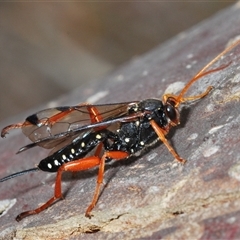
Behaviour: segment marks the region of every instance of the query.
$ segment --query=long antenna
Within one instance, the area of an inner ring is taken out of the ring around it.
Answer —
[[[37,168],[32,168],[27,170],[23,170],[23,171],[12,174],[1,179],[0,178],[0,182],[3,182],[12,178],[14,178],[22,175],[26,173],[33,172],[41,170],[40,169],[36,167]]]
[[[181,102],[180,100],[182,99],[184,95],[193,83],[199,79],[201,77],[211,72],[211,69],[209,72],[205,72],[204,74],[204,71],[212,65],[224,55],[232,49],[236,47],[239,43],[240,45],[240,39],[233,44],[228,47],[218,55],[211,61],[201,70],[194,76],[182,90],[178,96],[177,99],[178,101],[176,102]],[[225,67],[224,65],[223,69]],[[213,70],[214,71],[218,69]],[[221,66],[220,69],[222,68]]]

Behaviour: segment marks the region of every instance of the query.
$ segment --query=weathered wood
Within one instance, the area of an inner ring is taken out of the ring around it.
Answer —
[[[186,106],[181,111],[181,124],[168,135],[177,152],[188,161],[183,167],[175,163],[164,145],[159,145],[141,157],[109,166],[105,175],[106,184],[98,203],[94,210],[92,219],[85,218],[84,212],[91,200],[96,180],[96,170],[80,173],[75,176],[66,173],[63,183],[65,200],[58,202],[42,213],[27,218],[18,223],[14,220],[17,214],[36,207],[50,198],[53,192],[54,174],[34,173],[16,178],[0,184],[0,199],[15,199],[16,203],[0,218],[0,239],[12,239],[12,235],[19,239],[76,239],[80,238],[95,239],[165,238],[182,239],[219,239],[240,238],[240,200],[239,183],[240,179],[239,146],[240,111],[239,107],[240,91],[239,87],[240,77],[240,47],[237,47],[217,63],[214,67],[233,61],[229,67],[219,72],[207,76],[197,82],[187,94],[191,95],[203,92],[210,85],[214,86],[212,93],[200,101]],[[88,89],[78,89],[65,98],[56,101],[56,105],[74,104],[88,99],[103,103],[125,101],[155,97],[160,98],[169,86],[177,90],[214,57],[223,50],[230,41],[239,37],[240,7],[238,3],[195,27],[179,35],[145,55],[135,59],[105,78],[101,79],[90,85]],[[0,153],[1,153],[0,172],[1,177],[24,169],[31,168],[46,155],[46,151],[36,148],[15,156],[17,149],[29,142],[20,132],[8,134],[7,139],[1,140]],[[12,122],[21,120],[18,115]]]

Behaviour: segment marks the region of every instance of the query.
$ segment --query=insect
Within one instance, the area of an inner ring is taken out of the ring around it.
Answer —
[[[19,149],[18,153],[37,146],[51,150],[49,156],[40,161],[37,167],[15,173],[0,179],[0,183],[23,174],[36,171],[57,172],[55,183],[55,189],[53,197],[48,200],[45,204],[35,209],[20,213],[15,219],[19,221],[28,216],[39,213],[50,206],[54,202],[62,197],[61,184],[62,173],[66,171],[77,172],[95,167],[99,167],[96,186],[92,200],[85,213],[85,217],[91,217],[91,211],[97,203],[103,180],[105,163],[108,160],[123,160],[141,151],[158,140],[162,141],[176,160],[183,164],[186,160],[180,157],[165,137],[168,133],[170,129],[180,123],[180,118],[179,105],[186,102],[200,99],[208,95],[212,88],[210,85],[203,93],[198,95],[185,97],[184,96],[192,84],[205,75],[221,70],[227,67],[231,63],[206,71],[211,66],[225,54],[239,44],[240,40],[226,49],[211,61],[188,82],[178,95],[164,94],[162,100],[156,99],[149,99],[138,101],[111,104],[99,105],[84,104],[45,109],[27,117],[24,122],[10,125],[5,127],[1,132],[1,136],[5,137],[9,130],[21,128],[23,133],[33,142]]]

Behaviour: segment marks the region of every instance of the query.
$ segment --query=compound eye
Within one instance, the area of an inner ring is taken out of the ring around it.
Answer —
[[[167,104],[165,110],[167,116],[171,121],[172,123],[173,121],[174,125],[177,125],[179,121],[179,115],[178,111],[175,107],[170,104]]]
[[[176,104],[176,103],[172,98],[168,98],[167,102],[165,103],[167,103],[174,107]]]

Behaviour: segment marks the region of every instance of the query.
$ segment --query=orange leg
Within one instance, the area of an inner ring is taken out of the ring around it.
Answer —
[[[151,120],[150,123],[154,130],[157,134],[160,140],[163,142],[170,152],[174,157],[176,160],[182,163],[185,163],[186,161],[186,160],[182,158],[177,154],[173,148],[169,143],[165,137],[165,135],[167,132],[161,129],[154,120]]]
[[[91,119],[91,123],[97,123],[103,121],[103,119],[97,108],[98,107],[92,106],[94,105],[89,105],[87,108]],[[103,126],[104,127],[101,127],[95,128],[95,131],[98,131],[102,129],[103,129],[107,128]]]
[[[102,120],[102,118],[98,111],[96,107],[94,107],[91,105],[87,103],[81,103],[83,104],[79,104],[78,107],[85,106],[87,106],[87,108],[89,112],[92,124],[98,122]],[[54,115],[47,120],[48,124],[53,125],[58,121],[63,118],[67,115],[76,110],[76,108],[74,107],[69,107],[69,109],[64,111],[62,111]],[[26,125],[26,121],[25,124],[23,125]]]
[[[91,121],[92,123],[96,123],[101,121],[103,120],[102,117],[97,108],[92,105],[89,105],[87,108],[90,115]]]
[[[103,143],[102,142],[100,143],[99,144],[96,149],[94,155],[95,156],[100,156],[101,154],[102,149],[103,147]]]
[[[69,114],[70,113],[76,109],[69,107],[69,109],[65,111],[61,111],[58,113],[49,118],[47,121],[48,124],[53,125],[62,118]],[[10,131],[8,130],[15,129],[25,127],[33,124],[28,121],[27,120],[21,123],[18,123],[9,125],[2,129],[1,133],[1,137],[5,137],[5,135]],[[47,124],[45,123],[43,122],[43,124]],[[44,121],[46,121],[45,119]]]
[[[27,211],[22,213],[17,216],[16,220],[19,221],[26,217],[27,216],[39,213],[40,212],[47,208],[54,202],[58,199],[63,198],[62,196],[61,185],[61,181],[62,173],[65,171],[79,171],[88,169],[99,165],[100,163],[100,157],[96,157],[92,156],[94,157],[89,157],[82,159],[81,159],[64,164],[59,168],[57,174],[55,184],[54,196],[50,199],[44,204],[38,208],[34,210]]]
[[[60,111],[52,116],[48,118],[47,122],[41,122],[44,124],[54,125],[55,123],[63,118],[67,115],[76,110],[76,108],[74,107],[69,107],[68,109],[64,111]],[[92,123],[96,123],[102,121],[102,118],[96,107],[93,106],[87,103],[83,103],[83,104],[78,105],[78,107],[84,106],[86,105],[90,115],[91,121]],[[25,122],[19,123],[9,125],[2,129],[1,133],[1,137],[5,137],[5,136],[11,129],[15,129],[25,127],[29,125],[32,125],[32,123],[31,123],[26,120]],[[46,121],[45,119],[44,121]]]
[[[22,128],[24,124],[25,123],[15,123],[17,124],[12,124],[7,126],[3,128],[1,132],[1,136],[2,138],[5,137],[5,136],[8,132],[9,130],[18,128]]]
[[[120,160],[125,158],[129,156],[129,154],[125,152],[119,151],[112,151],[108,152],[105,152],[101,159],[99,167],[98,177],[97,180],[97,184],[92,201],[90,205],[88,207],[86,211],[85,216],[91,218],[91,214],[90,213],[95,206],[98,200],[101,185],[103,181],[104,173],[105,162],[106,158],[111,158],[114,160]]]
[[[69,107],[67,110],[63,111],[61,111],[58,113],[49,118],[47,122],[49,123],[47,124],[53,125],[58,121],[63,118],[67,115],[76,110],[76,107]],[[82,103],[77,106],[77,107],[86,106],[84,105],[89,105],[89,103]]]
[[[90,213],[91,211],[94,207],[95,206],[99,196],[100,186],[103,180],[104,169],[105,163],[105,159],[109,157],[110,158],[114,158],[115,160],[119,160],[128,156],[128,154],[124,152],[116,151],[112,151],[114,152],[106,152],[101,158],[97,156],[93,156],[73,161],[62,165],[58,170],[56,178],[55,185],[54,196],[47,201],[46,203],[39,207],[33,210],[27,211],[20,214],[16,217],[16,220],[19,221],[26,217],[30,215],[37,214],[44,210],[54,203],[57,199],[63,198],[61,188],[61,183],[62,173],[66,171],[76,172],[89,169],[94,167],[99,166],[99,171],[97,181],[97,186],[95,190],[93,199],[86,212],[86,216],[90,217]]]

